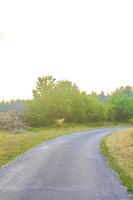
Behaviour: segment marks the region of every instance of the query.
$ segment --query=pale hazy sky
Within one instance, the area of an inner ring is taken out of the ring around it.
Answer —
[[[68,79],[76,83],[82,90],[86,90],[87,92],[94,91],[100,92],[102,90],[109,92],[122,85],[133,85],[133,0],[22,0],[0,0],[0,100],[4,99],[21,98],[29,98],[38,76],[43,76],[51,74],[58,79]]]

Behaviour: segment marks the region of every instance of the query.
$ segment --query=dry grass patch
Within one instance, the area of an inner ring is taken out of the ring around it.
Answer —
[[[133,129],[128,129],[130,130],[120,132],[118,133],[114,133],[106,137],[103,141],[101,146],[103,154],[108,158],[110,166],[113,167],[119,174],[120,178],[124,184],[125,185],[127,186],[128,190],[133,192]]]

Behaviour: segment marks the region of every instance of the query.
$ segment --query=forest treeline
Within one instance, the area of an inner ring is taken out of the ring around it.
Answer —
[[[106,121],[131,122],[133,118],[133,88],[129,86],[117,88],[111,95],[105,96],[103,92],[99,95],[94,92],[90,94],[85,93],[87,92],[80,91],[76,84],[74,84],[70,81],[65,80],[61,81],[57,81],[56,79],[51,76],[47,76],[45,77],[41,77],[37,79],[36,87],[33,91],[33,99],[25,102],[25,106],[24,118],[30,125],[35,126],[44,126],[53,124],[58,119],[63,119],[67,122],[82,123],[95,122]]]
[[[133,90],[132,86],[120,87],[110,94],[106,95],[102,92],[99,95],[94,92],[87,94],[86,92],[80,91],[76,84],[74,84],[70,81],[65,80],[61,81],[57,81],[56,79],[51,76],[44,77],[39,77],[36,84],[36,88],[33,91],[33,98],[30,100],[20,100],[8,102],[0,102],[0,111],[3,112],[13,109],[23,113],[23,119],[27,122],[32,126],[38,127],[41,126],[45,126],[54,124],[56,120],[63,119],[67,122],[76,123],[101,122],[105,121],[114,122],[133,122]]]
[[[6,112],[10,110],[15,110],[21,113],[24,112],[25,108],[25,100],[21,100],[17,99],[19,100],[4,101],[0,102],[0,112]]]

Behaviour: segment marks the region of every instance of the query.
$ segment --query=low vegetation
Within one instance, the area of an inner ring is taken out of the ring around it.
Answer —
[[[123,184],[127,187],[129,191],[133,193],[133,129],[129,129],[128,131],[123,131],[118,133],[114,133],[108,136],[103,140],[101,145],[101,149],[108,161],[110,166],[118,173],[121,180]]]

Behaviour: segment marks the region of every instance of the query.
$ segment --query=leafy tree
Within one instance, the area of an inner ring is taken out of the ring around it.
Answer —
[[[126,121],[131,118],[133,117],[133,91],[132,87],[126,86],[128,87],[123,87],[119,88],[114,92],[112,94],[109,98],[106,107],[107,107],[106,109],[107,113],[107,118],[111,120],[122,121]]]
[[[54,80],[52,77],[53,76],[47,76],[40,78],[39,76],[37,83],[36,82],[36,87],[33,91],[33,100],[29,101],[27,101],[26,106],[26,110],[24,114],[24,116],[25,120],[31,124],[33,126],[38,126],[49,125],[53,123],[53,119],[49,116],[51,104],[51,98],[53,93],[56,86],[55,78]]]

